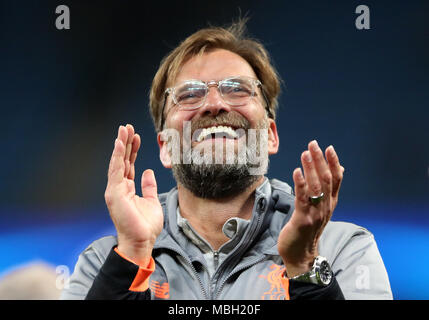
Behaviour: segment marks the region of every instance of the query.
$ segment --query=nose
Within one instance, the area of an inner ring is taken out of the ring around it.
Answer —
[[[200,108],[199,112],[203,115],[206,114],[206,115],[210,114],[214,116],[218,115],[221,111],[231,112],[231,106],[226,103],[223,99],[217,87],[215,86],[211,86],[208,91],[207,96],[204,103]]]

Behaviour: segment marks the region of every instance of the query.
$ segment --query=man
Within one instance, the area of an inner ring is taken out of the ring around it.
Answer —
[[[164,59],[153,81],[150,96],[150,109],[158,135],[161,163],[167,168],[171,168],[178,186],[166,194],[159,195],[153,170],[145,170],[141,176],[142,197],[135,194],[135,162],[141,141],[132,125],[120,126],[109,167],[105,199],[118,236],[103,238],[92,243],[80,256],[68,289],[63,292],[62,299],[344,299],[392,299],[388,277],[373,237],[367,230],[353,224],[329,221],[336,206],[344,170],[333,147],[329,147],[323,152],[314,139],[301,156],[302,168],[293,170],[294,192],[285,182],[265,178],[269,156],[278,152],[279,144],[275,115],[280,88],[279,79],[263,46],[258,42],[244,37],[245,22],[241,21],[228,28],[208,28],[200,30],[186,39]]]

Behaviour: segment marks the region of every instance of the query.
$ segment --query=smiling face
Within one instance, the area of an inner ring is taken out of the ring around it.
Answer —
[[[222,154],[225,155],[225,151],[230,145],[237,155],[240,142],[249,143],[250,139],[248,133],[250,129],[260,129],[264,128],[267,133],[265,153],[264,157],[268,158],[268,154],[275,154],[278,149],[279,142],[275,121],[267,117],[264,101],[260,87],[255,86],[255,92],[245,104],[231,105],[225,101],[216,85],[210,85],[204,103],[198,108],[189,110],[181,107],[173,101],[171,93],[168,97],[165,108],[166,127],[180,133],[182,147],[186,148],[186,142],[190,145],[191,150],[215,151],[215,146],[222,142]],[[258,79],[250,65],[240,56],[227,50],[217,49],[189,59],[181,68],[175,80],[169,83],[169,87],[175,87],[187,80],[196,79],[207,83],[233,77],[238,77]],[[184,177],[179,177],[178,170],[185,170],[184,175],[194,175],[195,164],[173,164],[171,152],[168,148],[168,143],[161,138],[162,134],[158,134],[158,141],[160,148],[160,157],[164,167],[172,168],[177,181],[186,186],[186,182],[182,181]],[[212,183],[220,183],[224,186],[232,183],[222,180],[219,170],[227,170],[230,177],[232,167],[240,169],[240,177],[233,178],[243,180],[243,171],[249,171],[241,166],[225,164],[225,159],[220,164],[198,165],[198,171],[204,171],[204,179],[208,179],[207,174],[208,167],[212,170],[218,170],[211,173],[214,175]],[[186,141],[184,131],[184,124],[190,124],[190,133],[191,141]],[[250,156],[256,156],[257,150],[252,148],[251,152]],[[254,181],[258,176],[248,178],[249,181]],[[210,155],[210,160],[215,156]],[[239,185],[244,185],[242,180]]]

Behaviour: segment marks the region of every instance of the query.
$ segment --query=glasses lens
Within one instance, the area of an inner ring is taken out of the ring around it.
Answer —
[[[199,106],[203,101],[205,97],[207,90],[206,86],[202,83],[198,82],[186,82],[175,89],[175,95],[177,102],[181,107],[189,109],[195,108]]]
[[[227,79],[221,83],[219,89],[225,101],[233,105],[243,105],[247,103],[249,99],[253,94],[253,90],[254,91],[252,82],[248,80],[239,78],[234,78],[230,79]]]

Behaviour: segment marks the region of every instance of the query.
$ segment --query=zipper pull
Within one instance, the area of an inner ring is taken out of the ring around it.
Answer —
[[[218,265],[219,255],[219,251],[215,250],[214,252],[213,250],[214,266],[215,270],[217,269]]]

